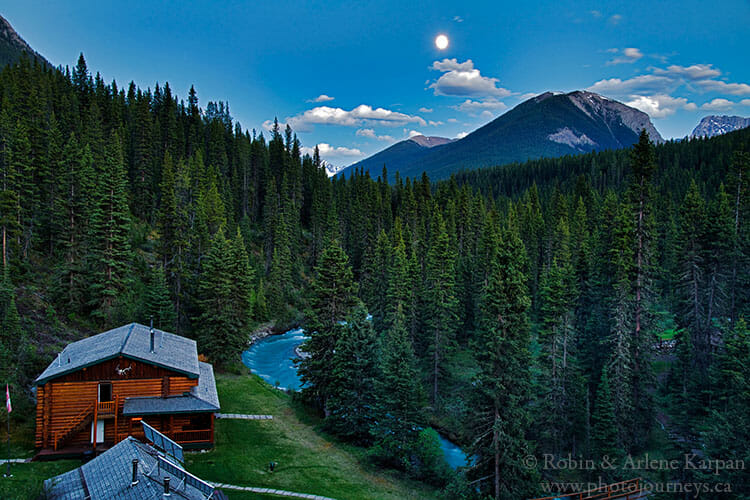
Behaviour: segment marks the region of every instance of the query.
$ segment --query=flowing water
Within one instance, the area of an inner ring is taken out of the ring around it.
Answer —
[[[259,376],[271,385],[283,389],[296,391],[300,389],[301,383],[295,366],[292,360],[297,357],[295,348],[301,344],[308,338],[300,327],[279,335],[272,335],[256,341],[251,347],[242,354],[242,361],[253,373]]]
[[[295,349],[307,339],[303,329],[298,328],[279,335],[272,335],[256,341],[251,347],[242,353],[242,361],[250,370],[271,385],[281,389],[297,391],[302,387],[293,359],[297,357]],[[451,467],[455,468],[466,465],[466,455],[458,446],[441,436],[440,443],[447,461]]]

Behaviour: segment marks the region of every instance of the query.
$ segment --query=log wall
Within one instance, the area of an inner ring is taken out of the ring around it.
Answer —
[[[55,432],[61,433],[67,430],[80,414],[96,403],[98,398],[98,386],[100,382],[108,382],[112,384],[112,399],[117,402],[117,414],[99,415],[105,422],[105,442],[115,442],[127,437],[132,425],[131,419],[123,416],[122,411],[124,400],[129,397],[140,397],[181,395],[190,391],[192,387],[197,385],[199,379],[193,379],[169,370],[122,358],[118,358],[104,362],[52,380],[37,388],[36,433],[35,443],[37,448],[46,448],[54,446]],[[155,429],[168,431],[179,430],[190,425],[190,416],[148,417],[147,423],[153,418]],[[91,423],[84,429],[78,432],[66,442],[65,446],[87,445],[91,443]],[[122,372],[125,367],[132,367],[126,371]],[[140,433],[140,424],[136,427]]]

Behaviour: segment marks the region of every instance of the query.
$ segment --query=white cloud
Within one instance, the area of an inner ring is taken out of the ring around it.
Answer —
[[[600,11],[596,10],[591,10],[590,13],[593,17],[598,18],[602,17],[602,13]]]
[[[509,90],[497,86],[498,79],[482,76],[479,70],[475,68],[472,59],[459,63],[456,58],[433,62],[431,69],[445,73],[429,86],[434,89],[434,95],[460,96],[471,97],[469,96],[485,97],[492,96],[500,98],[505,97],[511,94]]]
[[[734,95],[750,95],[750,85],[743,83],[729,83],[719,80],[702,80],[695,83],[700,86],[704,89],[703,90]]]
[[[409,130],[408,133],[408,138],[411,138],[416,136],[425,135],[420,132],[415,130]]]
[[[641,75],[630,79],[622,80],[618,78],[604,79],[596,82],[585,90],[603,94],[620,95],[618,96],[637,94],[657,92],[667,93],[680,85],[674,81],[674,79],[666,76],[648,75]]]
[[[650,96],[638,95],[633,95],[631,101],[625,103],[648,114],[653,118],[663,118],[672,115],[679,109],[693,109],[695,103],[689,103],[687,99],[682,97],[676,98],[666,95],[654,95]]]
[[[750,99],[742,99],[739,104],[745,106],[750,106]]]
[[[459,105],[452,106],[452,108],[468,114],[474,116],[480,113],[483,117],[492,116],[492,111],[496,111],[506,109],[507,105],[500,101],[494,98],[490,98],[483,100],[475,100],[467,99]]]
[[[463,18],[457,15],[453,17],[453,21],[458,23],[462,23],[464,20]]]
[[[328,159],[331,158],[344,158],[359,157],[363,156],[362,151],[356,148],[349,148],[341,146],[335,147],[327,143],[319,143],[317,145],[321,157]],[[315,148],[303,147],[301,149],[302,154],[307,154],[312,155]]]
[[[684,109],[689,111],[693,111],[697,110],[697,106],[695,103],[689,102],[684,107]]]
[[[701,106],[701,109],[716,111],[721,111],[726,110],[731,108],[735,103],[726,99],[720,98],[716,98],[711,101],[706,103]]]
[[[429,120],[428,123],[429,126],[439,126],[445,124],[441,121],[437,121]]]
[[[356,135],[359,136],[378,140],[379,141],[383,141],[392,142],[396,140],[390,135],[380,135],[380,136],[375,133],[374,129],[369,128],[367,129],[360,129],[356,131]]]
[[[620,23],[622,21],[623,17],[622,15],[618,14],[614,14],[609,18],[609,22],[614,25],[616,25]]]
[[[313,125],[320,124],[355,127],[367,124],[376,124],[380,126],[402,126],[409,123],[417,123],[423,126],[427,123],[419,116],[411,115],[382,108],[375,108],[371,106],[362,104],[350,110],[325,106],[321,106],[308,110],[301,114],[286,119],[287,123],[294,129],[300,131],[309,131]]]
[[[622,55],[611,60],[606,63],[607,65],[626,64],[631,64],[637,61],[643,57],[643,53],[637,48],[630,47],[622,50]],[[616,51],[613,53],[619,53],[619,49],[613,49]],[[611,48],[608,52],[612,52]]]
[[[419,112],[424,113],[432,113],[434,110],[431,108],[421,107],[420,109],[419,107]]]
[[[492,112],[488,110],[484,110],[480,115],[480,117],[485,118],[491,118],[494,116]]]
[[[716,77],[722,74],[720,71],[712,67],[712,64],[698,64],[689,66],[670,65],[665,69],[655,68],[654,71],[655,74],[665,75],[682,78],[689,80],[701,80]]]
[[[448,118],[446,121],[449,123],[456,123],[459,121],[455,118]]]
[[[312,103],[317,103],[330,101],[334,100],[334,97],[329,96],[325,94],[322,94],[317,97],[316,98],[307,100],[307,102]]]
[[[456,137],[457,139],[461,139],[467,136],[469,133],[464,131],[457,134]]]

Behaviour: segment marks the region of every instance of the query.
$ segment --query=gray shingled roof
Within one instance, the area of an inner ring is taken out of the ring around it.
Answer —
[[[191,486],[182,484],[180,479],[157,467],[156,450],[132,437],[128,437],[107,451],[77,469],[48,479],[44,483],[44,488],[50,500],[82,500],[87,497],[93,500],[140,500],[150,498],[161,498],[163,491],[163,477],[170,477],[170,488],[174,499],[205,500],[204,495]],[[131,486],[132,474],[132,462],[135,458],[139,459],[138,474],[139,481],[135,486]]]
[[[121,356],[145,362],[179,372],[193,378],[198,377],[200,373],[196,341],[170,333],[155,329],[154,353],[150,352],[150,330],[148,326],[136,323],[131,323],[69,344],[36,380],[36,385],[41,385],[54,378],[106,360]]]
[[[191,392],[182,396],[158,397],[132,397],[125,400],[123,407],[123,414],[127,416],[137,416],[153,414],[173,414],[182,413],[215,412],[220,410],[220,406],[212,366],[207,363],[199,362],[200,374],[198,385],[192,388]]]

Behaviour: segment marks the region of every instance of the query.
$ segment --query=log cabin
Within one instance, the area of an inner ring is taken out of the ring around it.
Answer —
[[[196,341],[136,323],[132,323],[68,344],[36,380],[37,395],[35,444],[40,451],[38,457],[76,454],[107,449],[129,436],[143,439],[142,419],[186,448],[206,448],[214,446],[214,415],[220,408],[212,365],[199,361]]]

